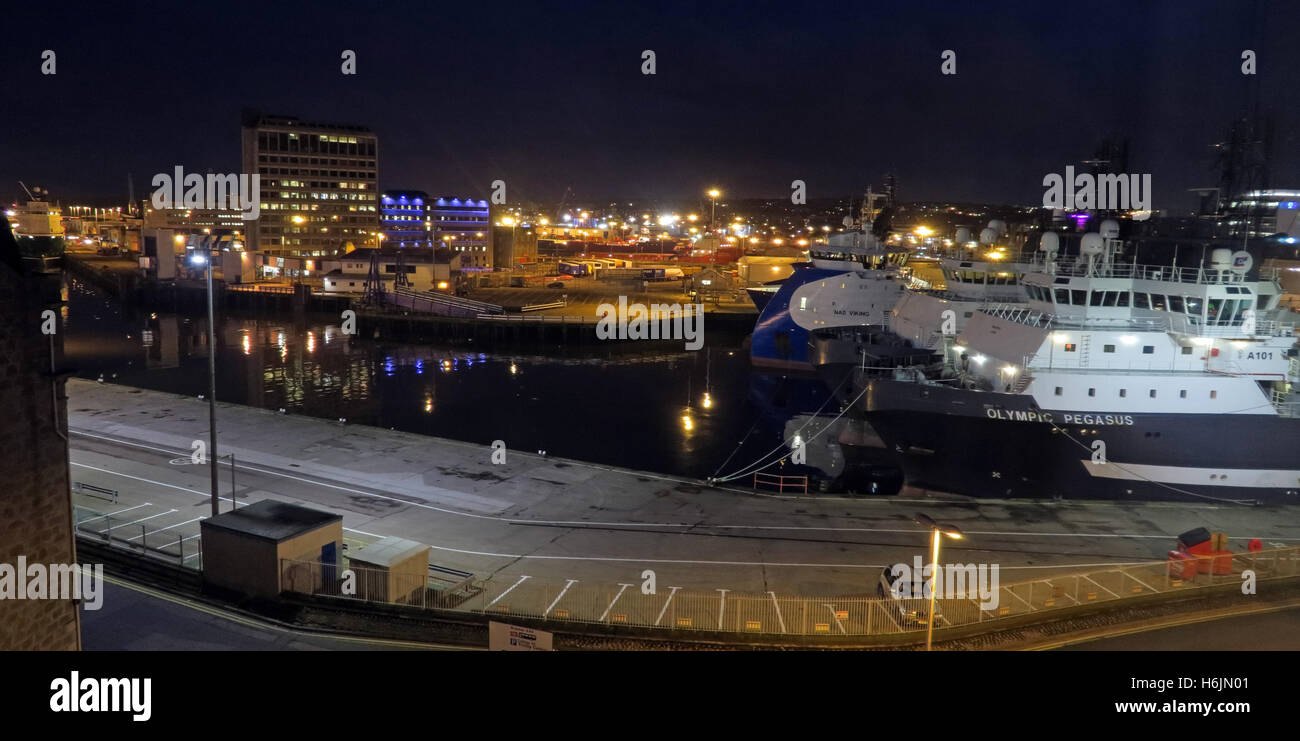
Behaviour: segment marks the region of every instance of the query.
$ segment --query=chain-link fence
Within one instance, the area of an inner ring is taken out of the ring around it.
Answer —
[[[524,575],[500,575],[450,586],[430,576],[394,574],[381,570],[285,560],[282,564],[285,590],[361,601],[406,604],[426,608],[449,608],[501,617],[529,618],[548,621],[708,631],[786,635],[889,635],[924,630],[929,625],[930,599],[881,597],[865,594],[821,598],[744,593],[720,589],[711,592],[670,587],[643,594],[640,584],[600,584],[576,580],[552,581]],[[1186,592],[1229,583],[1241,583],[1252,574],[1257,581],[1300,576],[1300,546],[1255,552],[1219,555],[1120,566],[1006,584],[979,596],[972,587],[955,593],[969,596],[934,599],[935,627],[958,627],[1101,602],[1117,602],[1136,597],[1175,592]]]

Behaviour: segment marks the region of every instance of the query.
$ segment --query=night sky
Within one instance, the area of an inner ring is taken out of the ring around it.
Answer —
[[[0,55],[6,102],[0,133],[0,197],[19,199],[18,180],[47,187],[65,203],[93,198],[125,199],[127,172],[134,173],[137,198],[146,197],[152,175],[180,164],[192,171],[238,172],[240,109],[367,125],[380,134],[380,186],[487,198],[493,179],[506,180],[510,200],[557,201],[570,185],[579,203],[623,199],[692,199],[715,183],[730,197],[788,197],[790,180],[805,179],[810,199],[856,193],[894,171],[904,200],[1040,202],[1043,176],[1090,157],[1103,135],[1116,131],[1131,138],[1131,171],[1153,173],[1157,208],[1191,208],[1187,187],[1217,184],[1209,148],[1256,99],[1276,124],[1272,186],[1300,188],[1300,39],[1300,3],[1244,0],[1074,3],[1018,2],[742,2],[401,3],[315,1],[308,3],[10,3],[3,12],[7,34]],[[1258,76],[1240,73],[1242,49],[1258,52]],[[339,73],[344,48],[358,52],[358,75]],[[957,51],[957,75],[940,75],[941,51]],[[43,49],[57,51],[57,75],[39,74]],[[640,74],[644,49],[657,53],[657,75]]]

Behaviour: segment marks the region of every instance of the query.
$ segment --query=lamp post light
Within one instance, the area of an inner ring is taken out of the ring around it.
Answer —
[[[711,199],[710,231],[714,231],[715,226],[716,204],[717,200],[721,193],[719,189],[713,188],[708,191],[707,194]]]
[[[917,513],[914,517],[914,522],[932,531],[931,544],[931,589],[929,611],[927,618],[927,631],[926,650],[931,652],[933,628],[936,616],[935,605],[939,567],[940,535],[942,534],[954,539],[960,539],[964,537],[960,530],[954,525],[939,523],[923,513]]]
[[[215,356],[216,352],[212,257],[210,240],[204,240],[209,251],[204,255],[197,251],[189,258],[192,264],[205,266],[206,277],[208,319],[209,391],[208,395],[209,407],[209,441],[208,460],[210,468],[211,500],[212,516],[218,516],[220,498],[218,478],[218,460],[215,399],[216,393],[216,379]]]

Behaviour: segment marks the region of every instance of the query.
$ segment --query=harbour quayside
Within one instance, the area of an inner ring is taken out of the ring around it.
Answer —
[[[980,497],[1075,498],[1253,503],[1300,503],[1300,358],[1295,333],[1297,314],[1279,304],[1282,290],[1275,274],[1261,275],[1248,251],[1216,248],[1197,266],[1141,264],[1110,223],[1101,232],[1084,235],[1078,257],[1057,257],[1057,235],[1046,231],[1040,240],[1041,267],[1023,278],[1028,305],[990,305],[977,309],[936,366],[897,369],[890,377],[860,378],[866,389],[860,402],[868,422],[899,458],[909,485]]]

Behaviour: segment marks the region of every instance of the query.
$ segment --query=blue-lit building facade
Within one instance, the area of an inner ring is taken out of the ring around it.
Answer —
[[[410,190],[390,190],[382,193],[380,203],[380,227],[384,236],[383,245],[388,248],[429,247],[434,246],[433,224],[427,211],[428,195],[422,191]]]
[[[426,217],[432,225],[434,240],[451,251],[453,263],[459,259],[459,268],[465,270],[491,270],[493,261],[490,216],[490,207],[486,200],[450,198],[440,197],[427,203]]]

